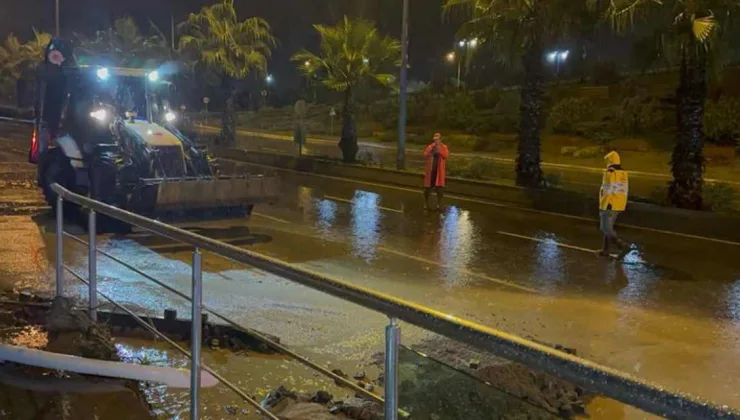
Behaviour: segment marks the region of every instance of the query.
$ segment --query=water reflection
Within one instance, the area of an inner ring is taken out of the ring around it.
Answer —
[[[450,206],[447,211],[442,222],[442,227],[441,236],[439,244],[439,260],[444,264],[443,268],[444,284],[447,287],[458,286],[467,282],[469,277],[464,273],[474,258],[474,236],[475,228],[470,218],[469,212],[453,206]]]
[[[363,191],[355,191],[351,213],[352,239],[354,254],[367,262],[371,262],[377,258],[377,248],[380,237],[380,232],[381,228],[380,223],[383,216],[379,207],[380,196],[374,193]]]
[[[303,213],[304,220],[309,220],[312,209],[313,197],[313,189],[302,185],[298,186],[297,193],[297,202],[299,210]]]
[[[563,259],[563,251],[558,244],[556,236],[551,233],[543,233],[537,235],[538,239],[542,239],[542,241],[537,243],[535,250],[535,266],[533,282],[541,285],[545,291],[549,292],[557,290],[560,283],[565,279]]]
[[[730,318],[735,321],[740,321],[740,280],[737,280],[732,284],[728,286],[727,291],[727,311]]]
[[[317,217],[317,226],[323,238],[331,236],[331,230],[336,218],[337,204],[332,201],[325,199],[321,200],[314,200],[314,207]]]
[[[624,261],[615,263],[618,271],[617,274],[621,274],[627,283],[625,287],[619,291],[617,298],[618,302],[644,305],[647,302],[649,293],[660,279],[663,276],[657,270],[644,263],[639,253],[633,252],[625,257]]]

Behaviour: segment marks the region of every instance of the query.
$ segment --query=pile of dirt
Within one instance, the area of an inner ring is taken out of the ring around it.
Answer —
[[[474,377],[501,391],[538,409],[533,411],[544,411],[562,417],[570,417],[584,413],[586,404],[593,396],[581,388],[552,376],[486,353],[475,348],[446,338],[434,338],[412,347],[414,350],[428,357]],[[565,349],[573,354],[574,350]]]
[[[280,418],[286,420],[335,420],[339,419],[356,420],[383,420],[383,407],[378,403],[358,397],[335,401],[333,396],[325,391],[319,391],[314,394],[310,394],[291,391],[282,386],[267,395],[260,404]]]
[[[62,419],[89,420],[102,418],[114,420],[153,419],[149,406],[135,381],[102,378],[5,362],[0,369],[0,418],[27,419]],[[24,300],[26,304],[18,305],[0,304],[0,329],[11,332],[0,337],[3,342],[15,345],[23,345],[57,353],[110,361],[120,361],[107,327],[93,323],[84,312],[75,309],[71,300],[59,297],[50,302],[42,298],[4,295],[1,299],[15,301]]]

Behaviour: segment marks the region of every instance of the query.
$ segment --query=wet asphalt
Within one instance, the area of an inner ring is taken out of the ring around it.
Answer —
[[[279,201],[258,207],[250,220],[216,220],[181,224],[188,229],[308,268],[515,334],[576,349],[579,355],[664,385],[740,408],[740,245],[634,229],[618,229],[624,238],[640,246],[624,263],[597,257],[594,252],[601,244],[596,222],[528,211],[499,205],[449,199],[441,212],[426,212],[420,191],[278,171],[282,187]],[[384,316],[206,253],[204,264],[205,304],[246,325],[281,337],[284,342],[323,363],[335,363],[351,369],[382,348]],[[190,293],[190,248],[141,232],[126,236],[105,235],[99,238],[99,247],[184,292]],[[186,317],[190,306],[102,256],[98,264],[100,290],[127,304],[155,314],[170,306]],[[53,261],[54,238],[52,221],[43,214],[12,226],[37,227],[42,261]],[[65,241],[65,262],[84,273],[87,255],[81,245]],[[415,327],[403,326],[404,343],[412,344],[428,336]],[[47,266],[34,284],[24,277],[25,286],[51,289]],[[67,290],[84,296],[86,292],[69,277]],[[67,230],[84,237],[82,228],[70,223]],[[21,259],[22,252],[14,252],[10,258]]]

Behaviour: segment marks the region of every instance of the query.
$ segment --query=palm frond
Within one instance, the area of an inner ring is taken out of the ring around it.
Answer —
[[[703,43],[707,42],[717,27],[717,22],[713,15],[693,19],[692,24],[692,31],[696,39]]]

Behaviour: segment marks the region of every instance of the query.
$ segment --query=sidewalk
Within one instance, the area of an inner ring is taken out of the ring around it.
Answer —
[[[647,152],[635,152],[627,151],[622,153],[626,166],[631,167],[630,174],[650,178],[670,180],[672,177],[668,163],[670,159],[670,152],[652,153],[657,156],[653,159],[646,159]],[[594,158],[578,159],[567,156],[548,157],[544,153],[542,167],[567,171],[601,174],[604,170],[601,158]],[[740,188],[740,169],[729,165],[725,167],[708,167],[706,181],[712,183],[725,183]],[[484,159],[513,166],[515,162],[515,153],[501,152],[497,153],[483,152],[459,152],[454,154],[460,157],[472,159]],[[251,136],[274,140],[293,141],[293,137],[289,134],[238,129],[237,133],[244,136]],[[358,144],[362,147],[374,148],[384,150],[396,150],[396,144],[383,143],[361,138]],[[307,144],[317,144],[329,146],[336,146],[337,140],[322,136],[312,136],[307,138]],[[406,144],[407,153],[421,154],[423,150],[422,146]],[[206,131],[217,132],[221,128],[210,126],[202,126]],[[663,161],[664,171],[657,171],[653,169]]]

